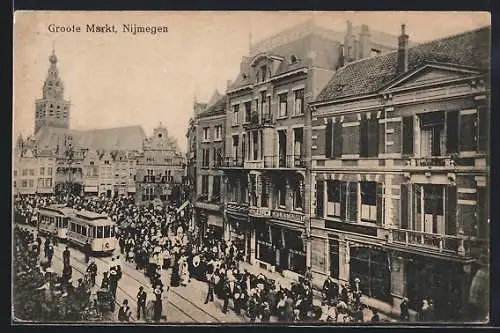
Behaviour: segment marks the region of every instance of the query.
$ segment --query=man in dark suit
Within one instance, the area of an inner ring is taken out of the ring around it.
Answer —
[[[211,302],[215,301],[214,300],[215,281],[215,279],[214,275],[212,272],[208,278],[207,285],[208,283],[208,290],[205,302],[203,303],[206,304],[210,301]]]

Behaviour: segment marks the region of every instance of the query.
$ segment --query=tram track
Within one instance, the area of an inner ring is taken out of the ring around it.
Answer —
[[[170,292],[184,301],[189,304],[189,306],[196,309],[209,319],[209,322],[221,323],[222,321],[204,309],[194,302],[172,288],[170,288]],[[87,264],[82,260],[74,256],[71,256],[72,267],[84,277],[86,273]],[[186,317],[196,323],[206,323],[206,321],[201,321],[190,314],[176,304],[169,298],[167,302]],[[134,304],[137,308],[137,302],[135,297],[118,284],[117,290],[119,290],[122,295],[127,296],[122,299],[128,299],[130,305]],[[147,284],[140,280],[136,277],[122,269],[122,274],[134,281],[140,286],[147,288],[151,288]],[[92,257],[92,258],[101,262],[105,267],[109,266],[110,262],[98,257]],[[34,226],[22,225],[19,227],[33,231],[37,229]],[[63,258],[54,251],[54,258],[62,262],[63,262]],[[117,296],[114,303],[120,307],[121,305]],[[82,266],[80,268],[73,264],[75,262]],[[131,269],[135,269],[133,266],[125,264]],[[136,321],[135,316],[131,315],[131,319]],[[43,240],[46,237],[41,236]],[[73,247],[75,249],[80,252],[80,250]],[[73,245],[72,243],[68,244],[66,245]],[[140,273],[136,269],[135,272]]]

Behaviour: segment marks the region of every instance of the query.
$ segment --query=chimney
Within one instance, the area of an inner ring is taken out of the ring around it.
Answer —
[[[397,62],[398,68],[397,66],[398,72],[396,73],[400,74],[404,73],[408,71],[408,41],[409,37],[406,33],[405,27],[406,28],[405,24],[404,24],[402,25],[401,26],[401,34],[398,38],[398,59],[397,57],[398,64]]]
[[[337,69],[343,66],[344,66],[345,62],[345,48],[343,44],[340,44],[339,49],[339,57],[337,67]]]
[[[352,23],[351,21],[347,21],[347,25],[346,34],[344,38],[344,58],[346,63],[352,61],[354,57],[354,38],[352,30]]]
[[[360,40],[360,58],[366,58],[370,56],[371,50],[371,35],[369,31],[369,27],[365,24],[364,23],[361,27]]]

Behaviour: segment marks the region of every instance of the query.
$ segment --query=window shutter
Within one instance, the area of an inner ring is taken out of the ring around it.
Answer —
[[[378,137],[379,139],[378,128],[378,121],[376,117],[376,113],[374,113],[373,115],[372,113],[372,117],[368,122],[368,156],[371,157],[377,157],[378,155],[379,142]]]
[[[333,130],[332,118],[328,119],[326,127],[325,140],[325,155],[327,158],[331,158],[332,156],[332,128]]]
[[[341,157],[342,153],[343,137],[343,130],[342,125],[340,121],[333,123],[334,127],[333,134],[334,135],[333,140],[333,156],[336,157]]]
[[[408,229],[409,221],[408,207],[409,195],[408,184],[401,184],[400,202],[401,208],[400,228],[403,229]]]
[[[376,220],[376,224],[380,226],[384,225],[383,224],[383,213],[384,209],[383,190],[383,184],[379,183],[377,184],[376,213],[377,218]]]
[[[402,142],[403,142],[402,147],[402,152],[403,154],[412,155],[413,153],[413,149],[414,137],[413,132],[414,128],[413,123],[413,116],[405,116],[407,117],[403,117],[402,122],[403,120],[402,129],[402,137],[403,135]]]
[[[456,215],[457,211],[457,190],[456,186],[448,186],[446,193],[447,194],[446,203],[447,210],[446,215],[446,220],[445,233],[448,235],[456,235],[457,229],[456,231],[457,217]]]
[[[365,114],[363,114],[360,123],[359,147],[359,151],[360,157],[368,157],[368,127],[368,121]]]
[[[454,110],[456,111],[451,111],[447,112],[446,117],[446,122],[447,134],[446,132],[447,153],[458,153],[458,137],[459,133],[458,129],[458,111]]]
[[[341,213],[341,219],[345,221],[346,217],[347,201],[347,183],[345,182],[341,182],[340,189],[340,193]]]
[[[325,181],[318,181],[316,187],[316,216],[322,218],[324,215],[324,206],[323,208],[324,200],[324,191]]]
[[[477,127],[477,114],[465,114],[460,116],[460,134],[459,138],[460,144],[460,151],[476,151],[477,149],[476,141]]]
[[[477,137],[478,135],[478,151],[483,152],[488,152],[489,140],[490,122],[488,108],[483,106],[478,108],[479,123]]]

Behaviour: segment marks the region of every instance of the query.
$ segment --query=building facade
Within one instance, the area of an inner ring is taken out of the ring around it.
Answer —
[[[226,237],[244,242],[247,261],[293,276],[304,273],[310,262],[310,230],[308,221],[310,217],[310,200],[311,132],[311,113],[307,105],[313,101],[344,61],[343,35],[306,23],[258,44],[249,57],[243,57],[239,75],[227,90],[226,133],[226,158],[223,166],[226,188],[225,212],[226,220]],[[367,36],[364,40],[365,48],[371,48],[371,39]]]
[[[138,204],[148,204],[156,200],[164,203],[170,201],[180,202],[182,177],[184,173],[184,159],[177,145],[176,141],[168,136],[167,127],[160,126],[154,129],[152,136],[144,140],[142,156],[138,160],[136,166],[137,170],[136,175],[136,191],[135,202]]]
[[[469,302],[469,291],[476,272],[487,267],[489,228],[489,77],[489,27],[411,47],[403,25],[397,52],[351,63],[338,70],[312,105],[311,226],[311,265],[316,282],[321,283],[330,272],[344,286],[359,277],[364,295],[380,301],[397,314],[403,297],[409,298],[411,308],[418,311],[424,298],[434,300],[437,320],[456,320],[464,313]]]
[[[225,128],[227,97],[220,95],[216,92],[204,110],[197,115],[196,122],[197,151],[196,156],[198,156],[196,168],[196,198],[194,202],[195,212],[195,223],[199,234],[203,237],[208,227],[212,230],[215,236],[222,240],[224,231],[223,204],[223,189],[222,172],[220,169],[224,157],[225,135]]]

